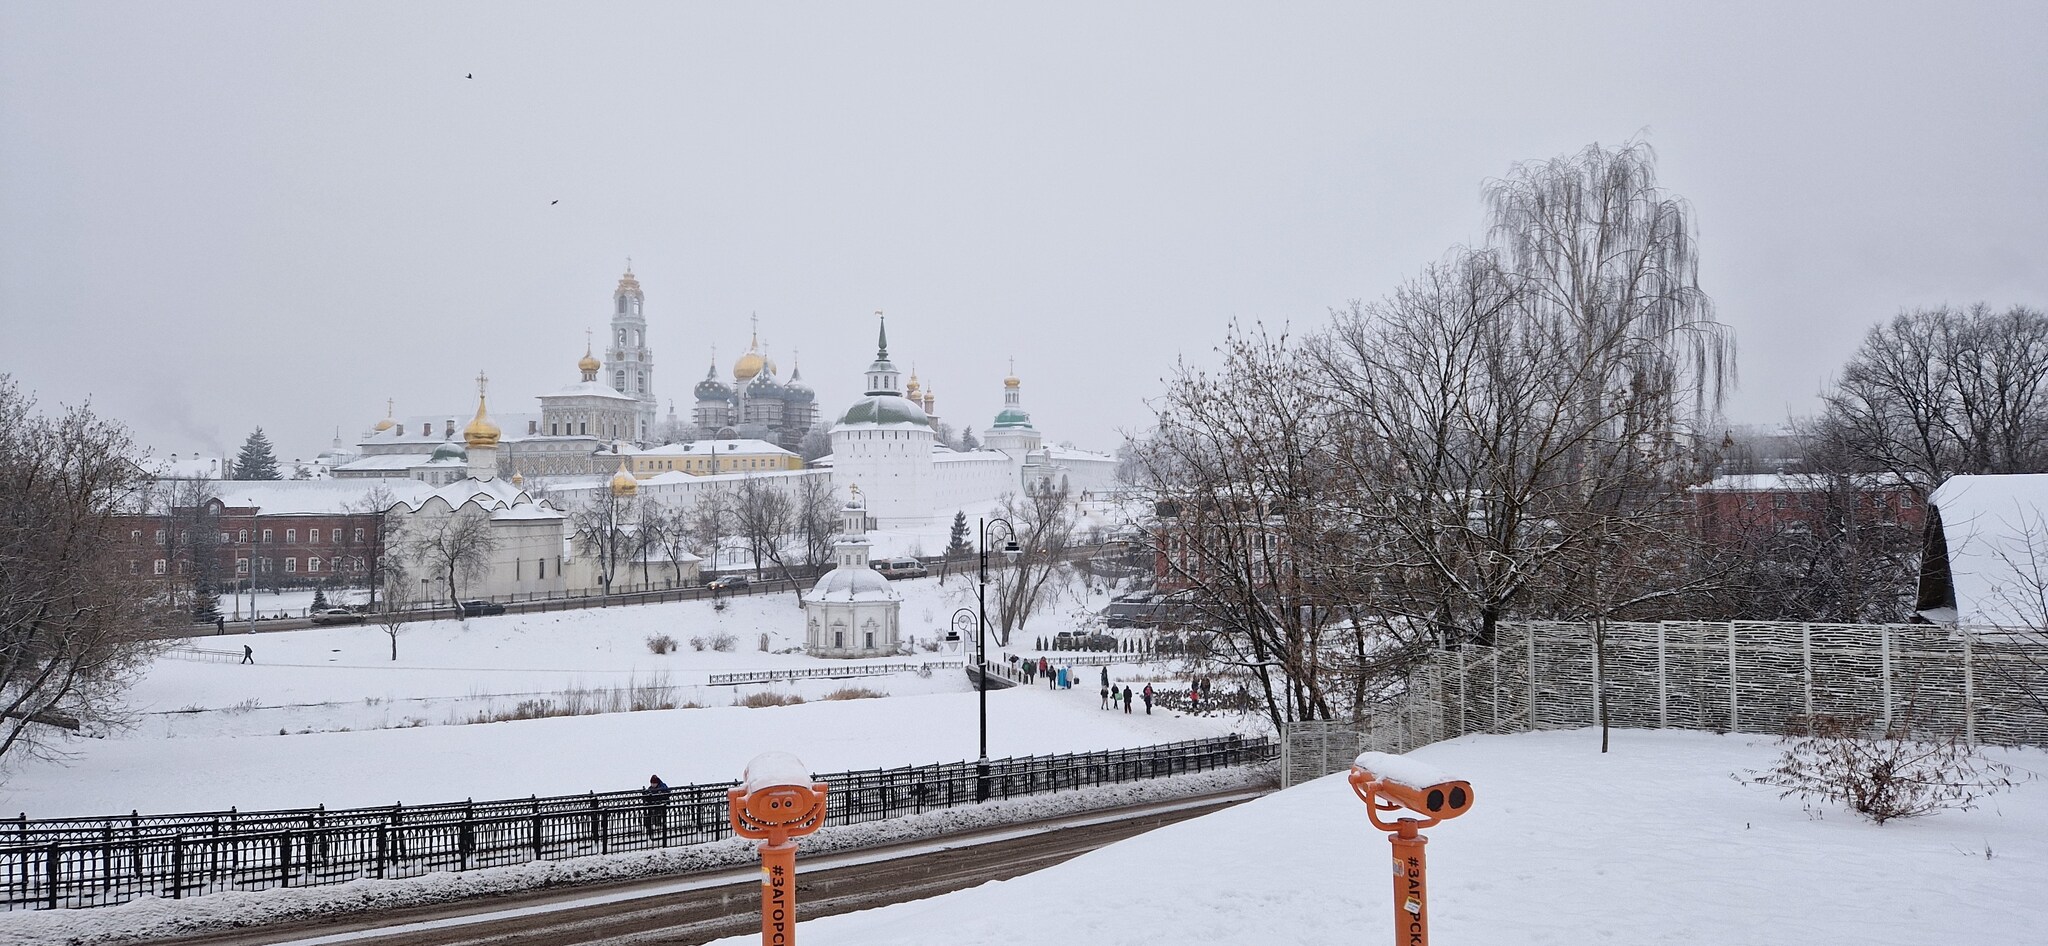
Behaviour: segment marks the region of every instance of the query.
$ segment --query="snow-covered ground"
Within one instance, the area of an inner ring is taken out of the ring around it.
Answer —
[[[1793,944],[1811,946],[1964,942],[2004,946],[2042,942],[2048,910],[2048,781],[2032,781],[1973,810],[1873,826],[1840,809],[1811,807],[1730,777],[1767,766],[1777,753],[1771,739],[1669,731],[1618,732],[1612,753],[1598,754],[1596,731],[1464,737],[1413,754],[1473,782],[1477,804],[1468,815],[1426,831],[1433,934],[1440,942],[1482,944]],[[964,946],[1086,942],[1094,946],[1130,944],[1375,943],[1392,939],[1390,850],[1341,776],[1331,776],[1245,805],[1117,843],[1047,870],[913,903],[801,922],[798,940],[851,946],[938,943]],[[2034,772],[2048,772],[2048,752],[1997,752],[2004,761]],[[743,935],[718,942],[735,946],[756,940]]]
[[[163,656],[129,694],[137,725],[110,738],[70,741],[61,760],[11,760],[0,788],[0,811],[37,817],[312,806],[342,807],[631,789],[656,772],[671,783],[734,780],[752,755],[770,749],[792,751],[819,772],[969,759],[977,753],[977,699],[960,670],[739,687],[706,685],[709,673],[849,665],[790,652],[801,643],[802,616],[791,594],[734,597],[721,612],[710,602],[684,602],[404,624],[393,661],[390,641],[375,624],[194,638],[191,647],[238,654],[245,643],[254,650],[254,665]],[[1094,685],[1056,693],[1040,687],[990,693],[990,753],[1002,756],[1143,745],[1232,732],[1236,720],[1103,712]],[[972,584],[931,578],[901,582],[905,634],[940,639],[955,608],[971,603]],[[466,724],[469,720],[514,714],[522,703],[602,702],[607,690],[658,688],[679,709]],[[1105,599],[1075,586],[1030,625],[1033,637],[1068,629]],[[733,704],[763,689],[803,697],[803,705],[755,709]],[[825,701],[825,695],[846,686],[879,691],[887,698]],[[958,653],[916,651],[912,656],[867,662],[895,663],[962,658]],[[732,635],[733,651],[695,650],[690,640]],[[655,655],[646,640],[659,634],[674,637],[681,649]],[[1117,667],[1120,680],[1139,668]]]

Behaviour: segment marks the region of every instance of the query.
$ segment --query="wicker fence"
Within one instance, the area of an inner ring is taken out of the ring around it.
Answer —
[[[2048,650],[2040,641],[2006,634],[1959,631],[1935,625],[1856,625],[1755,622],[1606,623],[1598,647],[1591,624],[1534,623],[1502,625],[1495,646],[1439,652],[1411,678],[1408,697],[1362,722],[1363,745],[1380,751],[1402,751],[1457,735],[1582,727],[1599,724],[1603,708],[1611,726],[1780,734],[1796,731],[1810,718],[1866,719],[1879,728],[1902,720],[1921,732],[1959,734],[1972,741],[2000,745],[2048,745],[2048,717],[2040,703],[2048,697]]]
[[[638,791],[341,810],[314,809],[0,821],[0,907],[10,910],[111,906],[148,895],[176,899],[224,891],[332,885],[364,878],[390,878],[711,842],[729,837],[726,791],[733,783],[677,786],[660,802]],[[1119,750],[991,760],[990,797],[1011,798],[1265,762],[1278,753],[1271,740],[1229,737]],[[819,776],[830,785],[826,824],[838,825],[881,820],[975,802],[977,774],[974,762],[957,762],[896,769],[847,772]]]

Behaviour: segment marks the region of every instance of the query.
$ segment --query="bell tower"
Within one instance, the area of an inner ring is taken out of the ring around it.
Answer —
[[[620,392],[636,399],[635,426],[631,439],[638,443],[650,443],[655,433],[657,402],[653,382],[653,361],[647,338],[647,325],[643,310],[644,297],[629,260],[615,290],[610,336],[605,361],[610,369],[606,376],[599,379]]]

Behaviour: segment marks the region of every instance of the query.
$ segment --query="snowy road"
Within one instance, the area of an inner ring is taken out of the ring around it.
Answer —
[[[566,946],[641,946],[702,943],[759,928],[759,870],[749,867],[680,880],[644,882],[574,892],[546,891],[515,898],[393,912],[373,919],[320,921],[165,941],[170,946]],[[1122,839],[1242,803],[1260,793],[1236,792],[1063,818],[863,851],[798,859],[798,913],[806,919],[905,902],[1030,873]]]

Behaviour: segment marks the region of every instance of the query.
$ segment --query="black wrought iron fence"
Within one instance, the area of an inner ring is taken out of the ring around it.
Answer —
[[[337,810],[228,811],[160,815],[0,821],[0,907],[8,910],[106,907],[148,895],[176,899],[224,891],[332,885],[363,878],[392,878],[711,842],[728,837],[726,783],[676,786],[662,799],[637,791]],[[1251,764],[1271,760],[1278,752],[1273,741],[1232,736],[1120,750],[991,760],[990,798],[1011,798]],[[829,785],[827,825],[879,821],[974,802],[977,776],[975,762],[958,762],[818,776]]]

